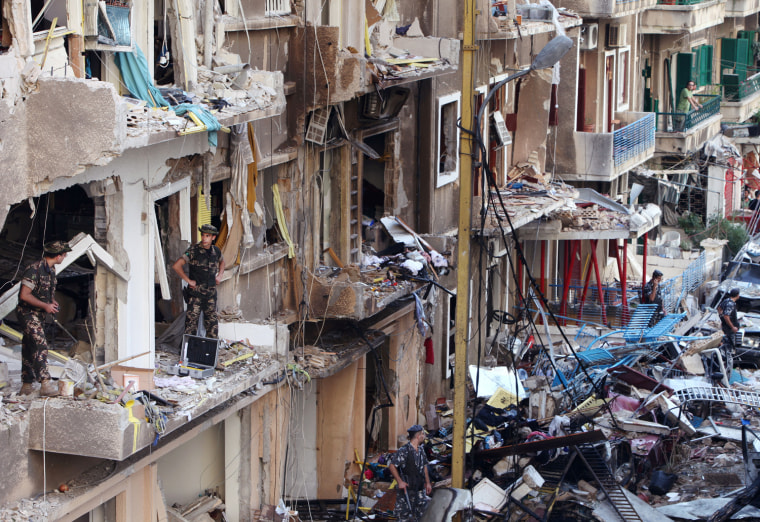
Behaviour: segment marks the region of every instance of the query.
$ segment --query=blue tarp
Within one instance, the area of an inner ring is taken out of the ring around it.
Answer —
[[[193,104],[184,103],[172,108],[178,116],[182,116],[189,112],[191,112],[197,116],[208,128],[208,142],[211,147],[216,147],[217,143],[217,132],[222,128],[216,117],[209,111],[205,108],[201,106]]]
[[[137,98],[145,101],[153,107],[169,107],[170,105],[163,97],[159,89],[154,86],[148,72],[147,61],[139,46],[135,45],[134,51],[129,53],[124,52],[114,53],[116,63],[120,70],[125,85],[132,95]],[[217,146],[217,131],[221,129],[221,125],[213,114],[204,107],[194,104],[183,103],[172,108],[178,116],[184,116],[188,111],[194,114],[208,127],[208,143],[212,148]]]
[[[148,72],[147,61],[139,46],[135,45],[133,52],[120,52],[114,53],[115,57],[115,61],[120,70],[124,84],[132,95],[137,98],[145,101],[153,107],[168,107],[169,103],[164,99],[160,92],[153,84]]]

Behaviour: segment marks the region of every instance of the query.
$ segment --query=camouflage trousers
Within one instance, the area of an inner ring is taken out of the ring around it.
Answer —
[[[187,302],[187,306],[184,333],[190,335],[197,335],[198,323],[202,311],[204,318],[203,322],[206,333],[205,336],[209,338],[218,338],[217,294],[215,287],[208,287],[200,286],[190,292]]]
[[[398,489],[394,513],[399,522],[415,522],[420,520],[426,509],[429,499],[424,490],[414,491],[409,490],[408,495],[411,507],[407,501],[407,497],[404,493],[404,490]]]
[[[50,378],[47,361],[48,351],[48,344],[44,332],[43,324],[45,315],[43,313],[31,312],[18,312],[17,316],[21,324],[23,333],[22,342],[22,382],[25,383],[41,382]]]

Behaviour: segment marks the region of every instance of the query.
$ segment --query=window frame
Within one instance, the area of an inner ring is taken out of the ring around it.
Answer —
[[[437,98],[436,135],[436,154],[433,162],[436,175],[436,188],[442,187],[457,180],[459,176],[459,151],[460,131],[457,124],[461,116],[461,92],[457,92],[442,96]],[[448,122],[447,125],[451,125],[455,130],[454,145],[454,168],[442,171],[440,165],[441,152],[442,148],[441,137],[444,126],[444,110],[455,103],[455,115],[452,122]]]

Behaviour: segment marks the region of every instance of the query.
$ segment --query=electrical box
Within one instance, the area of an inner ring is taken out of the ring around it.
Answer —
[[[582,25],[581,32],[581,41],[578,47],[582,50],[595,50],[598,45],[598,24],[594,23],[590,24],[586,24]]]

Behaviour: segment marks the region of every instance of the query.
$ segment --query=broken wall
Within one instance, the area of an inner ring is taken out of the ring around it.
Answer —
[[[126,118],[118,96],[111,85],[100,82],[72,79],[47,78],[40,79],[35,92],[29,95],[24,102],[12,110],[0,103],[0,141],[4,145],[0,149],[0,158],[6,173],[14,176],[14,182],[7,184],[0,200],[0,222],[4,222],[9,205],[51,190],[56,179],[73,177],[85,171],[87,167],[106,164],[121,152],[126,126]],[[14,65],[4,60],[3,64]],[[7,76],[0,71],[0,77]]]
[[[297,86],[303,89],[302,97],[305,110],[308,111],[321,106],[350,100],[365,87],[365,60],[358,54],[352,54],[339,48],[339,28],[326,26],[309,26],[295,30],[291,39],[291,48],[289,53],[288,80],[295,81]]]

